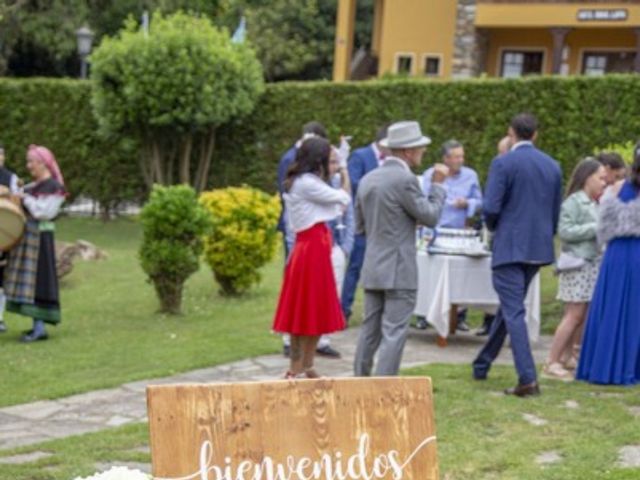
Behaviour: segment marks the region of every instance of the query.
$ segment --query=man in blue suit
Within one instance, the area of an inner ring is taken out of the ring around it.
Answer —
[[[357,149],[353,151],[348,161],[348,172],[350,178],[353,202],[354,206],[359,184],[362,179],[365,175],[379,166],[382,162],[387,153],[386,149],[380,146],[379,142],[387,136],[387,124],[378,130],[375,141],[368,146]],[[352,306],[355,298],[355,294],[364,260],[366,244],[365,236],[360,234],[356,234],[345,277],[342,292],[341,301],[343,313],[348,321],[352,313]]]
[[[534,278],[541,266],[553,263],[555,259],[553,238],[556,232],[562,195],[562,175],[558,163],[533,145],[537,134],[537,121],[531,114],[519,114],[512,119],[509,131],[514,143],[509,152],[494,159],[490,167],[484,202],[484,213],[487,226],[494,233],[492,249],[492,281],[500,301],[500,306],[490,332],[488,340],[473,363],[473,375],[476,380],[485,380],[492,363],[499,354],[507,333],[510,337],[512,351],[519,382],[514,388],[506,389],[504,393],[522,397],[540,394],[534,360],[531,352],[525,319],[524,302],[530,282]]]

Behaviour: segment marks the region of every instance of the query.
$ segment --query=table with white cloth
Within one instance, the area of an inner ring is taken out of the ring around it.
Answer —
[[[445,347],[447,335],[455,333],[457,322],[457,307],[473,307],[495,315],[499,305],[499,300],[492,283],[491,256],[473,257],[461,255],[431,254],[419,251],[417,255],[418,275],[418,284],[417,299],[414,313],[419,316],[424,316],[429,324],[435,328],[438,334],[438,344]],[[538,339],[540,326],[540,276],[538,273],[531,282],[525,302],[527,327],[530,340],[534,342]]]

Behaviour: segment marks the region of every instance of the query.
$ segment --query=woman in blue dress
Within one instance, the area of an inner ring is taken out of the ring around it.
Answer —
[[[598,234],[599,242],[607,244],[589,313],[576,379],[599,384],[632,385],[640,383],[640,177],[640,142],[634,148],[634,158],[629,179],[616,185],[603,198],[600,205]]]

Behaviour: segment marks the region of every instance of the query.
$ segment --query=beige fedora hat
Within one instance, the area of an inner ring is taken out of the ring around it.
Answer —
[[[423,135],[419,123],[415,121],[403,121],[392,124],[388,129],[387,137],[379,142],[382,147],[393,149],[406,149],[423,147],[431,144],[431,139],[428,137]]]

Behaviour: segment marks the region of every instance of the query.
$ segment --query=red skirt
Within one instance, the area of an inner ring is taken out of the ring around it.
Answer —
[[[318,223],[306,230],[297,233],[294,247],[285,270],[283,284],[272,329],[277,332],[305,336],[315,336],[330,333],[344,329],[345,321],[339,302],[331,258],[332,240],[330,231],[324,223]]]

